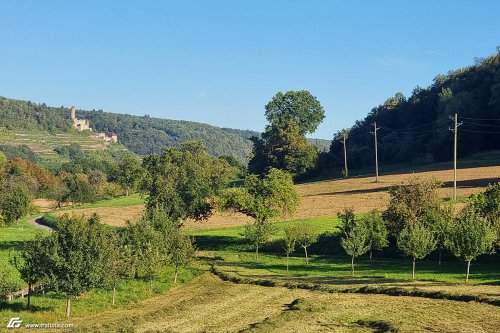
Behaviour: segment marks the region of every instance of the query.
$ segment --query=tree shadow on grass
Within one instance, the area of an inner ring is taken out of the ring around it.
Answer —
[[[222,236],[202,235],[194,236],[195,244],[199,250],[214,251],[226,250],[239,251],[246,251],[251,248],[245,240],[241,238],[229,236]]]
[[[29,309],[27,308],[26,303],[27,302],[20,303],[22,302],[17,302],[9,303],[5,301],[0,301],[0,310],[9,310],[15,312],[22,312],[26,311],[31,312],[36,312],[47,311],[53,309],[52,307],[43,306],[35,305],[32,304]]]

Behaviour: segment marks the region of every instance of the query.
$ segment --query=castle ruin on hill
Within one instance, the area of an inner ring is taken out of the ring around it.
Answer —
[[[76,108],[72,105],[71,112],[71,119],[73,127],[79,131],[90,130],[88,131],[93,131],[91,127],[88,119],[78,119],[76,116]],[[117,136],[115,133],[109,132],[104,132],[102,133],[96,133],[95,137],[102,139],[107,142],[117,142]]]

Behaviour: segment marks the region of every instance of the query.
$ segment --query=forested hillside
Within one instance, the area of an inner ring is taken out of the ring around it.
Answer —
[[[99,132],[109,131],[117,133],[120,142],[134,152],[141,155],[160,151],[165,146],[178,146],[183,142],[194,139],[200,139],[204,141],[209,152],[214,156],[227,155],[232,155],[241,160],[246,160],[251,150],[251,142],[247,139],[254,135],[259,135],[257,132],[224,128],[194,122],[162,119],[145,116],[136,116],[110,113],[96,110],[89,111],[77,110],[77,117],[89,119],[92,128]],[[28,131],[33,130],[44,130],[54,133],[71,131],[70,114],[69,109],[65,107],[50,107],[44,104],[38,104],[27,101],[17,100],[0,97],[0,126],[12,130]]]
[[[449,72],[445,75],[438,75],[431,86],[423,88],[417,86],[408,98],[401,93],[397,93],[383,104],[372,109],[365,119],[356,122],[349,130],[347,143],[349,167],[359,167],[374,164],[374,137],[370,132],[374,131],[373,123],[376,122],[378,128],[378,150],[380,163],[445,161],[453,158],[453,133],[448,129],[453,127],[453,121],[449,118],[458,114],[458,157],[463,157],[476,153],[500,149],[500,52],[495,55],[484,59],[476,59],[474,65]],[[324,154],[320,168],[324,169],[342,167],[344,162],[344,154],[340,131],[335,136],[328,154]]]

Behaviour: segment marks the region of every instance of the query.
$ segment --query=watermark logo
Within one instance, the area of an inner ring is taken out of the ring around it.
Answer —
[[[7,328],[19,328],[21,326],[22,322],[19,317],[14,317],[10,319],[7,325]]]

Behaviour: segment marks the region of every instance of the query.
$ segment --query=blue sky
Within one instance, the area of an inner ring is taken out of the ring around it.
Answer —
[[[0,95],[58,106],[74,106],[84,109],[100,109],[111,112],[190,120],[226,127],[261,130],[265,127],[264,106],[277,91],[307,89],[318,98],[326,110],[327,118],[312,137],[330,139],[335,131],[351,125],[398,90],[408,96],[416,85],[427,87],[435,76],[473,63],[473,58],[491,55],[500,43],[500,1],[290,1],[220,1],[41,1],[3,0],[0,4]]]

